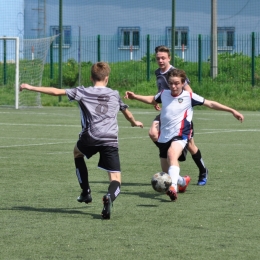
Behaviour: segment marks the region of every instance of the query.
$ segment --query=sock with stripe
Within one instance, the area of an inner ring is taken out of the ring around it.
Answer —
[[[108,188],[108,193],[106,194],[110,195],[111,201],[113,202],[120,193],[120,182],[116,181],[111,181],[111,182]]]
[[[88,178],[88,172],[87,167],[85,162],[84,157],[80,157],[78,158],[74,158],[74,160],[76,168],[76,175],[78,179],[79,184],[82,190],[82,192],[84,195],[88,193],[90,193],[90,188]]]
[[[202,173],[206,172],[206,170],[203,159],[202,158],[200,150],[198,149],[197,153],[196,153],[193,155],[192,156],[193,159],[199,169],[200,173]]]

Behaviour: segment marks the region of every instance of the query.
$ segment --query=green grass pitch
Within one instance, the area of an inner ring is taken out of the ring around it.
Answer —
[[[200,149],[205,163],[209,170],[209,179],[207,185],[203,187],[196,186],[198,171],[190,155],[181,164],[181,175],[191,175],[191,181],[187,191],[179,196],[177,202],[172,203],[166,195],[157,193],[152,188],[150,182],[152,175],[160,170],[158,150],[148,137],[148,130],[156,113],[154,109],[135,109],[131,110],[137,120],[143,121],[145,125],[144,129],[132,128],[120,112],[118,117],[119,125],[119,145],[122,168],[122,182],[121,193],[114,203],[110,220],[101,220],[102,196],[106,193],[108,185],[107,173],[97,168],[98,155],[86,162],[89,170],[93,201],[90,205],[77,203],[76,199],[80,192],[74,168],[73,148],[80,132],[80,118],[78,108],[51,108],[15,110],[0,108],[0,215],[0,260],[37,259],[91,259],[95,260],[148,259],[190,259],[195,260],[222,259],[259,259],[260,224],[259,226],[260,206],[259,176],[260,170],[259,156],[260,138],[260,112],[244,112],[245,121],[241,124],[229,113],[206,110],[195,110],[194,116],[195,142]]]

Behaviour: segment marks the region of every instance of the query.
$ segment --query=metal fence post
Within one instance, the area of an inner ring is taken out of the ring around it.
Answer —
[[[256,86],[255,85],[255,34],[253,31],[252,34],[251,38],[252,44],[252,58],[251,73],[251,79],[252,87]]]
[[[150,81],[150,35],[147,35],[147,81]]]
[[[4,39],[3,42],[3,84],[6,85],[7,83],[7,64],[6,55],[7,51],[6,44],[6,39]]]
[[[50,46],[50,79],[53,79],[53,41]]]
[[[198,36],[198,82],[201,83],[202,77],[202,38],[200,33]]]
[[[63,79],[62,72],[62,55],[63,33],[63,8],[62,10],[63,5],[63,1],[61,0],[59,0],[59,81],[58,85],[61,90],[62,86]],[[58,97],[59,101],[59,103],[62,99],[62,97],[61,96]]]
[[[100,49],[100,35],[98,35],[97,38],[97,54],[98,62],[102,61],[101,60]]]

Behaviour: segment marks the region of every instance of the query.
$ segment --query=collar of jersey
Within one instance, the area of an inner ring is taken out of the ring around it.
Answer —
[[[183,92],[183,89],[180,94],[176,95],[172,95],[172,94],[171,92],[171,96],[176,97],[180,96]]]

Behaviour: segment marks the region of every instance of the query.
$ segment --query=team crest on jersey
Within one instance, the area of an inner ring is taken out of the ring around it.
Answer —
[[[181,103],[183,102],[183,98],[178,98],[178,102]]]

